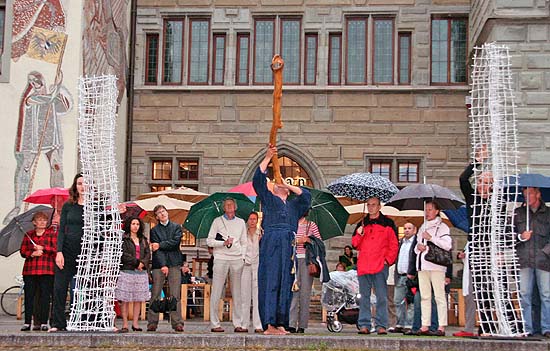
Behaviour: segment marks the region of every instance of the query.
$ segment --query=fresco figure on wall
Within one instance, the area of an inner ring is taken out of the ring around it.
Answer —
[[[4,219],[4,224],[8,223],[11,219],[19,213],[22,201],[30,192],[29,186],[36,175],[36,164],[41,154],[44,153],[50,165],[50,187],[63,187],[63,143],[60,124],[58,118],[71,110],[73,103],[72,97],[68,91],[62,84],[63,75],[61,73],[57,75],[55,82],[48,91],[43,75],[35,70],[28,74],[28,81],[21,98],[17,131],[15,143],[15,156],[17,163],[14,180],[15,188],[15,206]]]

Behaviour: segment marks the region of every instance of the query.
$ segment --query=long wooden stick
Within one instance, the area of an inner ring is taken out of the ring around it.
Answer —
[[[278,129],[283,127],[281,116],[281,103],[282,95],[283,73],[284,61],[279,55],[275,55],[272,60],[271,68],[273,72],[274,80],[273,103],[272,107],[273,113],[273,120],[269,142],[272,145],[276,145],[277,140],[276,140]],[[281,184],[282,181],[278,159],[278,155],[274,155],[272,158],[273,177],[276,183]]]

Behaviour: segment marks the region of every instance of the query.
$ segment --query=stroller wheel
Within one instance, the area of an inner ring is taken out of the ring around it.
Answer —
[[[336,320],[335,319],[332,323],[332,331],[336,332],[340,332],[343,328],[343,326],[341,322]]]
[[[334,332],[333,328],[332,321],[327,321],[326,325],[328,330],[331,332]]]

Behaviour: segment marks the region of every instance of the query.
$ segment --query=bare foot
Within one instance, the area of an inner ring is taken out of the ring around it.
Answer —
[[[285,335],[279,329],[274,327],[275,326],[269,325],[268,325],[267,329],[262,333],[265,335]]]
[[[278,329],[276,330],[278,330],[283,334],[281,335],[286,335],[291,333],[287,331],[286,331],[284,327],[280,326],[276,328]]]

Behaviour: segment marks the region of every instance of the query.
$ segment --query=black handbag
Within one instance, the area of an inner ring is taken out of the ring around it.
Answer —
[[[428,240],[427,245],[429,249],[427,253],[425,254],[424,259],[427,261],[438,265],[445,266],[452,264],[452,255],[450,250],[448,251],[436,245],[432,242]]]

